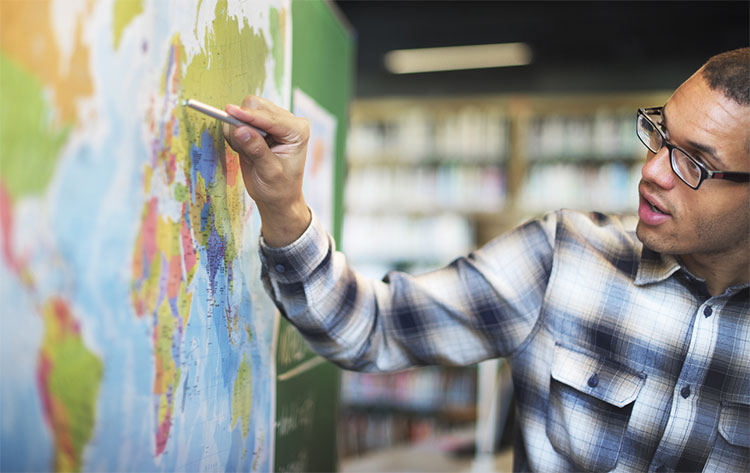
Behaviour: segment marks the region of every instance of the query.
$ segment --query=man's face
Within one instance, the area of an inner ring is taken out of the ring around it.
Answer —
[[[642,170],[642,179],[639,185],[640,203],[637,236],[649,248],[657,252],[676,255],[728,255],[747,254],[750,243],[750,184],[717,179],[706,179],[697,190],[693,190],[678,178],[671,169],[668,148],[664,146],[656,155],[650,152]],[[724,97],[720,91],[711,91],[699,72],[686,81],[668,101],[663,110],[662,121],[668,141],[684,150],[712,170],[750,172],[750,159],[748,147],[748,135],[750,128],[750,107],[744,107]]]

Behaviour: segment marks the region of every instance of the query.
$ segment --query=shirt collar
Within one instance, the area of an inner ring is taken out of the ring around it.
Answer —
[[[658,253],[643,246],[636,277],[634,283],[638,286],[664,281],[681,268],[680,264],[674,256],[662,254]]]
[[[700,286],[701,290],[708,294],[708,290],[705,284],[705,280],[692,275],[687,269],[682,266],[677,258],[671,255],[660,254],[643,246],[634,284],[640,286],[664,281],[680,270],[684,278]],[[750,288],[750,283],[744,283],[739,285],[731,286],[723,293],[729,295]]]

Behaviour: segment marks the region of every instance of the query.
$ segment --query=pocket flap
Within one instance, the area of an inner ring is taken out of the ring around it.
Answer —
[[[635,400],[645,381],[646,375],[642,372],[638,372],[617,362],[591,354],[573,350],[556,343],[553,360],[551,375],[555,380],[568,385],[579,391],[618,407],[623,407]]]
[[[750,448],[750,405],[730,402],[722,402],[719,423],[719,430],[722,436],[732,445]]]

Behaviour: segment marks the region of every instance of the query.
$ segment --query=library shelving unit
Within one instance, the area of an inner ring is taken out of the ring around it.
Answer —
[[[340,453],[343,457],[356,455],[402,443],[415,443],[433,438],[442,433],[457,430],[473,423],[476,413],[476,370],[461,368],[427,367],[386,375],[343,372],[341,382],[341,396],[342,410],[339,423]]]
[[[508,159],[508,125],[507,106],[501,103],[484,104],[481,100],[394,100],[356,101],[353,105],[347,155],[348,170],[345,197],[344,240],[347,252],[363,271],[381,277],[384,269],[397,268],[415,271],[433,267],[469,250],[476,243],[472,215],[498,213],[505,205],[506,166]]]
[[[489,241],[492,237],[544,211],[564,208],[633,214],[637,207],[637,186],[645,151],[635,135],[636,108],[662,105],[670,95],[664,91],[651,92],[596,95],[507,95],[436,98],[399,98],[356,100],[352,105],[348,143],[343,246],[350,262],[362,273],[378,279],[393,268],[415,273],[437,268]],[[366,375],[346,373],[342,376],[342,419],[339,425],[342,456],[425,438],[475,420],[477,377],[475,368],[437,368],[431,367],[389,375]],[[452,404],[442,397],[449,392],[457,402]]]

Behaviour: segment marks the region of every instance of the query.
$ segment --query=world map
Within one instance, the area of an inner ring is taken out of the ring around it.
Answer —
[[[276,310],[261,288],[258,252],[259,219],[241,181],[238,156],[224,143],[220,122],[183,108],[182,101],[191,97],[221,107],[253,93],[288,106],[291,99],[291,22],[289,2],[267,0],[113,1],[59,0],[0,3],[0,299],[0,471],[270,471],[273,460],[274,397],[273,346]]]

